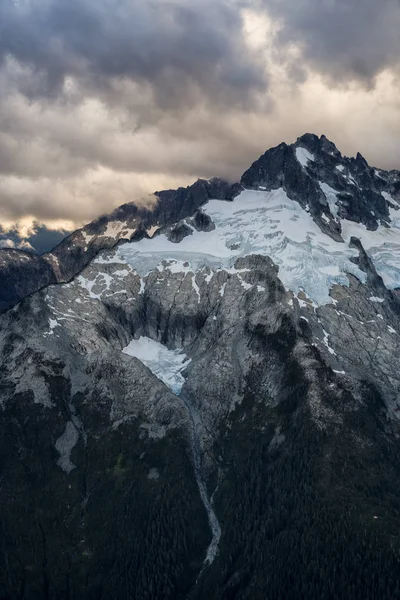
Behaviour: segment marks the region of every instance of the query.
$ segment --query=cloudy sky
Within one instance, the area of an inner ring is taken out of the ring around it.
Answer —
[[[23,235],[34,221],[50,228],[73,228],[122,203],[144,198],[154,190],[188,184],[198,177],[220,176],[235,180],[266,149],[283,141],[292,142],[305,131],[327,134],[347,156],[360,151],[375,166],[400,169],[400,0],[141,0],[0,0],[0,223],[4,228],[17,223]]]

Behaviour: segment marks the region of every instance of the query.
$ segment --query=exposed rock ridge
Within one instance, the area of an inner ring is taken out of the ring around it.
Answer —
[[[309,211],[320,228],[334,239],[341,240],[341,219],[347,219],[354,222],[364,224],[369,230],[375,230],[378,226],[390,223],[389,207],[398,209],[400,205],[400,172],[379,170],[369,166],[365,159],[358,153],[356,158],[343,157],[335,145],[324,136],[318,137],[312,134],[305,134],[292,145],[282,144],[269,150],[255,162],[243,175],[241,181],[243,186],[254,189],[264,188],[268,190],[283,187],[290,198],[297,201],[304,209]],[[333,214],[321,182],[338,193],[338,214]],[[387,197],[392,196],[394,203]]]

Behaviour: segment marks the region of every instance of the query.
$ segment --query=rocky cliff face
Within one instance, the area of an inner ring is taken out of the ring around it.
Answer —
[[[282,145],[266,153],[243,176],[241,186],[199,181],[191,190],[161,193],[156,210],[139,214],[130,204],[115,213],[121,222],[129,224],[135,241],[105,246],[70,282],[41,289],[1,317],[1,540],[0,597],[41,598],[394,598],[399,590],[399,386],[400,287],[399,174],[372,170],[362,158],[345,159],[327,139],[306,135],[293,146]],[[83,232],[94,247],[115,218]],[[67,280],[75,268],[72,260],[62,273]]]
[[[1,280],[0,303],[0,313],[15,305],[23,298],[35,292],[45,286],[57,282],[57,278],[51,265],[48,261],[41,257],[21,250],[13,249],[0,249],[0,270]]]

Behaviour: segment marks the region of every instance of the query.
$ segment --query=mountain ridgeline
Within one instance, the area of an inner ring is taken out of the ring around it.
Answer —
[[[345,158],[328,138],[305,134],[292,145],[282,144],[264,153],[234,185],[218,179],[197,182],[189,188],[157,193],[154,209],[141,209],[130,203],[76,231],[47,255],[26,258],[22,251],[0,252],[3,280],[0,323],[1,368],[0,431],[0,599],[38,599],[309,600],[370,600],[400,598],[400,295],[400,172],[371,168],[362,156]]]
[[[25,297],[52,283],[69,281],[87,265],[101,250],[113,248],[117,244],[123,241],[138,239],[150,235],[154,226],[171,225],[186,217],[193,215],[196,210],[211,198],[232,199],[240,188],[239,184],[233,185],[216,178],[210,181],[199,180],[189,187],[163,191],[155,193],[156,203],[153,209],[140,208],[133,202],[121,206],[108,215],[104,215],[68,236],[51,251],[40,256],[21,250],[0,249],[0,273],[3,285],[0,291],[0,313],[12,307]]]

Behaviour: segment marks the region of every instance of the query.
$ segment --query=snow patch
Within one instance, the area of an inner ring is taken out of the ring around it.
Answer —
[[[207,284],[209,284],[214,274],[215,273],[211,270],[210,272],[204,279]]]
[[[154,235],[157,230],[158,232],[159,227],[157,226],[153,226],[146,230],[146,231],[149,237],[152,238]]]
[[[227,283],[226,281],[222,286],[220,290],[219,289],[219,294],[222,298],[224,296],[225,290]]]
[[[338,216],[338,210],[337,199],[338,191],[332,188],[327,184],[323,182],[319,182],[319,185],[326,198],[327,202],[328,202],[331,213],[336,217]]]
[[[122,237],[127,237],[134,233],[135,229],[131,229],[127,224],[127,222],[116,221],[112,221],[107,223],[106,229],[104,233],[99,234],[99,237],[108,237],[116,239],[120,239]]]
[[[200,303],[201,298],[200,293],[200,289],[197,283],[196,282],[196,274],[193,274],[192,279],[192,286],[196,293],[197,293],[198,299],[198,303]]]
[[[237,276],[241,284],[241,285],[246,291],[252,288],[253,286],[253,285],[248,283],[243,280],[241,276],[237,273]]]
[[[55,449],[59,452],[60,456],[57,463],[64,472],[69,473],[77,466],[71,462],[70,457],[71,453],[79,438],[79,433],[76,427],[72,421],[68,421],[64,432],[57,440],[55,444]]]
[[[87,245],[88,244],[90,243],[92,239],[96,237],[96,235],[91,235],[86,233],[86,231],[82,230],[81,229],[81,233]]]
[[[354,185],[360,189],[360,187],[358,183],[356,181],[350,173],[349,175],[345,177],[352,185]]]
[[[90,298],[95,299],[101,299],[101,293],[99,294],[95,294],[92,290],[95,285],[97,285],[97,277],[93,280],[89,280],[84,277],[85,276],[80,275],[76,280],[80,286],[87,290],[88,293]]]
[[[384,301],[384,299],[379,297],[372,296],[368,299],[372,302],[379,303],[383,303]]]
[[[185,380],[181,373],[188,365],[190,361],[181,349],[170,350],[162,344],[147,337],[142,336],[138,339],[132,341],[121,351],[130,356],[135,357],[151,370],[154,375],[164,382],[166,386],[170,388],[174,394],[179,395]]]
[[[324,330],[323,329],[324,337],[323,342],[330,354],[335,355],[336,355],[336,352],[330,347],[329,342],[329,334]]]
[[[54,331],[55,327],[60,326],[59,322],[55,319],[51,319],[50,317],[49,322],[50,334],[53,334],[53,329]]]
[[[117,276],[118,277],[125,277],[129,275],[130,273],[130,271],[126,269],[121,269],[123,270],[118,270],[114,271],[113,275]]]
[[[384,191],[382,191],[381,194],[385,199],[385,200],[394,204],[395,206],[397,203],[392,196],[388,193]]]
[[[302,167],[306,167],[310,161],[314,163],[315,159],[314,155],[309,152],[309,151],[302,147],[297,147],[296,150],[296,157],[298,161],[302,166]]]

